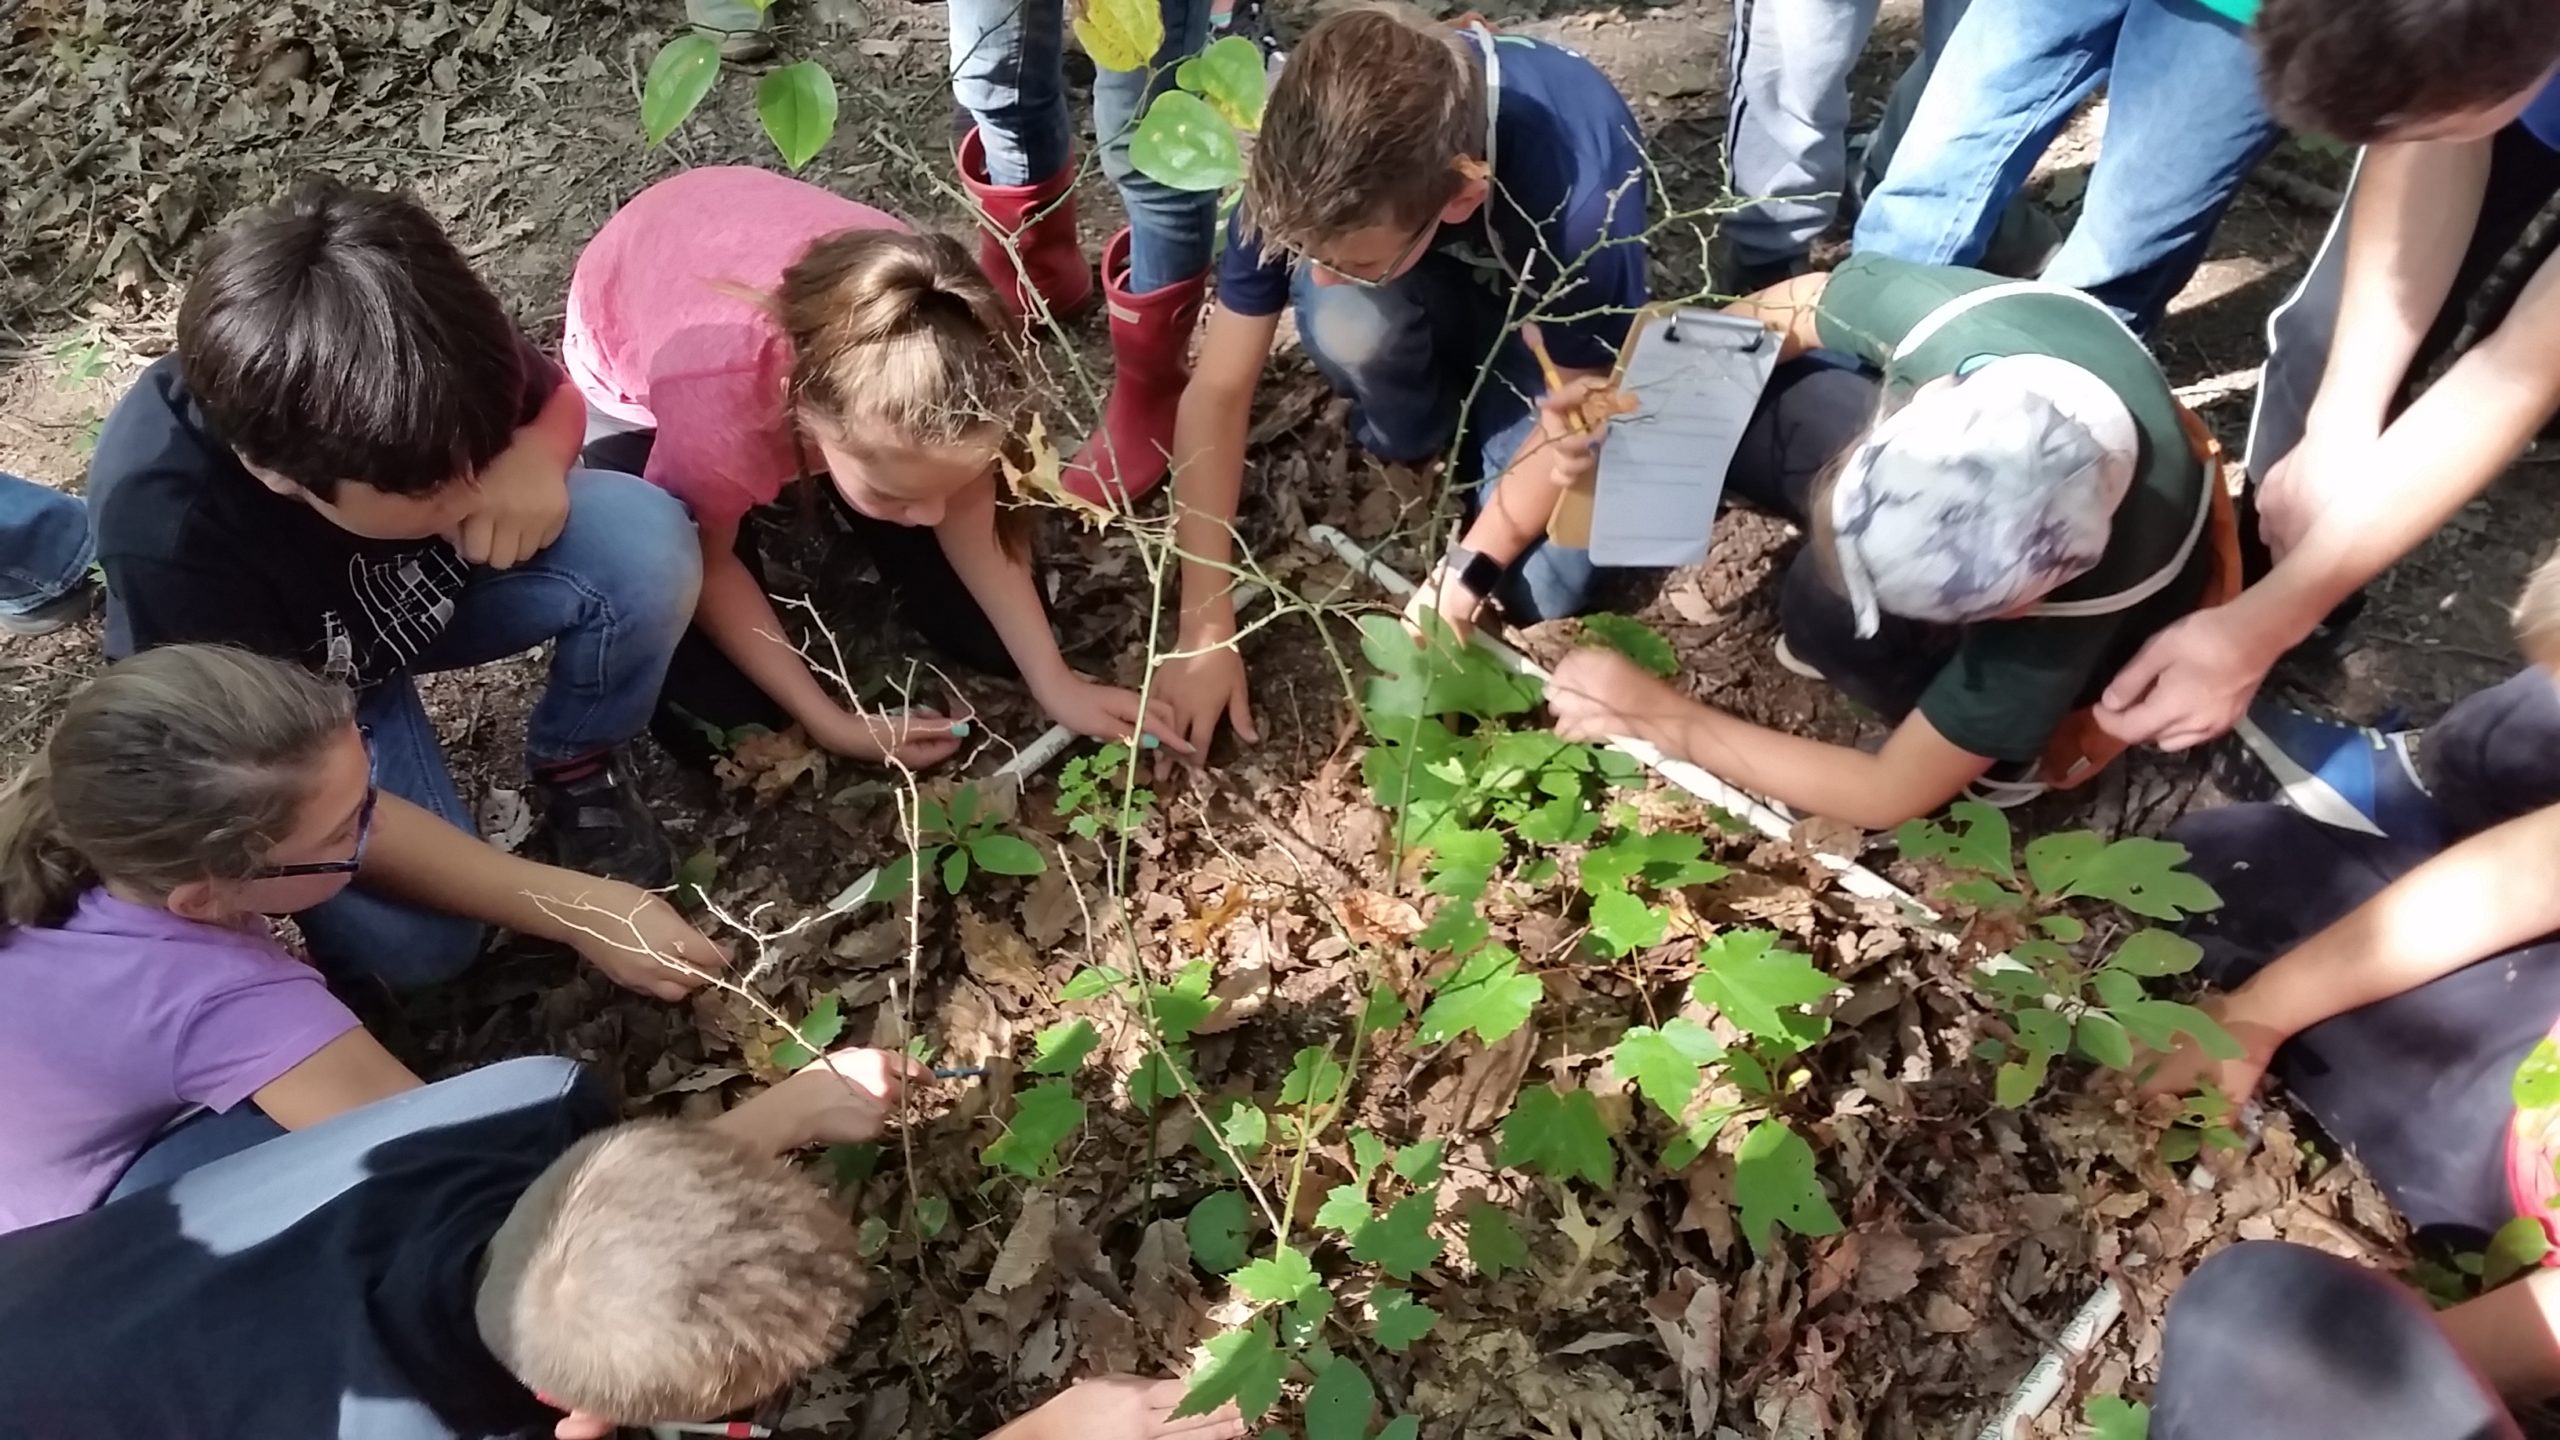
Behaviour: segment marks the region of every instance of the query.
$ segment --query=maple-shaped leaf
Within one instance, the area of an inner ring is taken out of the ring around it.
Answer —
[[[1017,1094],[1015,1113],[1005,1133],[982,1150],[983,1163],[1030,1178],[1039,1179],[1052,1168],[1058,1147],[1084,1123],[1086,1105],[1075,1096],[1069,1081],[1048,1081]]]
[[[1704,1066],[1724,1059],[1724,1047],[1702,1025],[1676,1016],[1659,1028],[1641,1026],[1632,1028],[1621,1037],[1612,1060],[1612,1073],[1616,1078],[1634,1081],[1644,1096],[1675,1121],[1683,1116],[1703,1075]]]
[[[1315,1223],[1350,1236],[1372,1221],[1373,1217],[1368,1202],[1365,1186],[1357,1182],[1332,1186],[1315,1217]]]
[[[1560,1091],[1549,1085],[1522,1090],[1512,1112],[1502,1120],[1496,1161],[1498,1165],[1527,1167],[1555,1179],[1581,1177],[1604,1189],[1614,1182],[1615,1161],[1609,1135],[1593,1096],[1585,1090]]]
[[[1756,1038],[1778,1041],[1799,1050],[1827,1032],[1827,1023],[1800,1013],[1802,1009],[1845,987],[1815,968],[1803,954],[1777,948],[1778,936],[1764,929],[1723,931],[1698,951],[1701,970],[1692,983],[1692,993],[1700,1002],[1715,1006],[1736,1026]]]
[[[1780,1120],[1763,1120],[1754,1126],[1736,1153],[1733,1190],[1743,1233],[1756,1254],[1767,1251],[1773,1224],[1805,1236],[1838,1234],[1843,1225],[1819,1183],[1814,1154],[1808,1142]]]
[[[1528,1262],[1528,1248],[1512,1224],[1507,1212],[1491,1203],[1479,1202],[1469,1207],[1466,1217],[1466,1242],[1469,1258],[1480,1273],[1490,1278],[1511,1270],[1524,1269]]]
[[[1247,1325],[1209,1339],[1204,1346],[1205,1360],[1193,1373],[1183,1399],[1168,1418],[1175,1419],[1204,1415],[1233,1400],[1247,1421],[1261,1417],[1278,1398],[1289,1360],[1275,1345],[1267,1323],[1258,1318]]]
[[[1438,1260],[1446,1245],[1427,1231],[1435,1214],[1436,1194],[1426,1190],[1398,1201],[1384,1216],[1373,1218],[1353,1233],[1353,1258],[1376,1263],[1393,1279],[1409,1279]]]
[[[1280,1104],[1319,1107],[1329,1104],[1341,1094],[1345,1076],[1342,1066],[1333,1059],[1327,1046],[1309,1046],[1297,1052],[1290,1070],[1284,1080],[1279,1098]]]
[[[1979,801],[1964,798],[1949,806],[1949,825],[1926,819],[1912,819],[1897,827],[1894,838],[1904,857],[1912,861],[1943,860],[1952,868],[2014,879],[2013,832],[2007,816],[1999,809]]]
[[[1623,615],[1603,612],[1580,617],[1582,635],[1625,656],[1656,676],[1670,678],[1678,673],[1680,660],[1669,641],[1644,623]]]
[[[2085,1408],[2084,1415],[2088,1425],[2087,1440],[2147,1440],[2152,1410],[2148,1405],[2128,1402],[2118,1395],[2092,1397]]]
[[[1386,1142],[1373,1131],[1361,1126],[1352,1130],[1349,1136],[1356,1178],[1364,1185],[1387,1160],[1389,1147]]]
[[[1396,1174],[1415,1186],[1428,1186],[1436,1183],[1440,1175],[1447,1141],[1434,1137],[1403,1147],[1396,1152],[1392,1168]]]
[[[1141,1110],[1151,1111],[1181,1096],[1186,1091],[1189,1056],[1181,1047],[1165,1050],[1150,1050],[1129,1076],[1128,1086],[1131,1103]]]
[[[1098,1032],[1089,1020],[1080,1018],[1049,1027],[1036,1038],[1037,1058],[1026,1068],[1030,1073],[1051,1076],[1068,1074],[1080,1067],[1099,1042]]]
[[[813,1005],[794,1036],[775,1046],[770,1054],[776,1068],[793,1072],[810,1064],[841,1036],[845,1024],[839,995],[831,992],[822,997]]]
[[[1230,1279],[1236,1293],[1259,1304],[1288,1304],[1320,1286],[1321,1280],[1306,1252],[1283,1244],[1273,1256],[1256,1260],[1236,1270]]]
[[[1369,1422],[1375,1410],[1375,1394],[1372,1382],[1357,1363],[1338,1356],[1318,1373],[1307,1393],[1303,1406],[1307,1440],[1367,1440]]]
[[[2102,899],[2149,918],[2170,921],[2182,920],[2188,913],[2218,908],[2222,900],[2209,884],[2181,869],[2189,854],[2184,845],[2143,837],[2129,837],[2109,842],[2088,831],[2072,831],[2041,837],[2026,847],[2029,876],[2038,891],[2048,895]]]
[[[1186,1219],[1186,1235],[1193,1259],[1210,1272],[1224,1274],[1243,1266],[1249,1257],[1247,1239],[1252,1227],[1251,1208],[1244,1193],[1232,1190],[1211,1192],[1195,1205]]]
[[[1518,955],[1505,946],[1487,944],[1434,984],[1435,995],[1420,1017],[1415,1038],[1418,1044],[1434,1045],[1471,1031],[1487,1044],[1496,1043],[1521,1028],[1544,993],[1544,984],[1537,976],[1522,974]]]
[[[1642,899],[1628,891],[1612,889],[1593,895],[1589,916],[1589,933],[1603,955],[1616,958],[1662,943],[1669,929],[1669,912],[1665,906]]]
[[[1440,1315],[1431,1306],[1415,1301],[1409,1292],[1400,1288],[1382,1287],[1372,1293],[1371,1304],[1377,1315],[1373,1335],[1381,1347],[1391,1352],[1401,1353],[1435,1325]]]

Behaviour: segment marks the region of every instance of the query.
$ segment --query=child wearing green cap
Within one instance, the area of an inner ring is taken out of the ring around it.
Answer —
[[[1549,692],[1559,731],[1569,737],[1635,736],[1794,808],[1877,829],[1933,811],[1969,788],[1999,804],[2085,781],[2118,751],[2082,713],[2143,639],[2218,593],[2232,536],[2209,435],[2180,407],[2144,345],[2104,308],[2076,290],[1861,255],[1831,273],[1798,277],[1734,305],[1782,336],[1782,363],[1759,403],[1725,481],[1728,493],[1804,525],[1810,540],[1780,581],[1781,664],[1824,679],[1897,727],[1874,754],[1781,733],[1728,716],[1603,651],[1579,652],[1559,668]],[[1589,444],[1565,440],[1572,391],[1550,403],[1543,423],[1582,467],[1594,464]]]

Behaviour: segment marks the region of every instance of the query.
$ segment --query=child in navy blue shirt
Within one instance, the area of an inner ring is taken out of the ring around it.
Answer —
[[[1354,401],[1353,435],[1380,460],[1419,464],[1454,448],[1452,481],[1470,487],[1467,531],[1437,596],[1443,615],[1462,627],[1482,602],[1497,596],[1510,619],[1527,622],[1576,612],[1592,576],[1587,553],[1541,542],[1560,493],[1532,436],[1547,383],[1519,328],[1534,321],[1563,381],[1609,372],[1635,313],[1646,303],[1647,190],[1638,128],[1624,101],[1588,59],[1547,42],[1442,25],[1403,5],[1381,5],[1338,12],[1312,28],[1273,86],[1219,274],[1217,295],[1198,364],[1181,402],[1173,449],[1177,539],[1183,553],[1179,652],[1157,682],[1195,748],[1205,748],[1222,715],[1253,739],[1231,601],[1233,534],[1252,398],[1284,310],[1293,307],[1304,348],[1337,391]]]

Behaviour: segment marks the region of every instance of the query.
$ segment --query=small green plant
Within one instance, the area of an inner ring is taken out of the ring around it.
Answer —
[[[1231,205],[1244,177],[1244,139],[1259,130],[1266,95],[1267,69],[1263,53],[1250,39],[1227,35],[1180,63],[1175,72],[1175,86],[1153,100],[1130,139],[1130,161],[1152,180],[1179,190],[1222,192]],[[1145,11],[1145,23],[1153,26],[1153,43],[1122,52],[1136,57],[1130,69],[1146,69],[1162,39],[1161,20],[1151,0],[1095,0],[1093,10]]]
[[[1001,876],[1033,876],[1045,870],[1045,857],[1030,843],[1003,831],[1001,817],[985,807],[975,785],[960,785],[946,800],[927,797],[919,800],[914,844],[909,854],[884,867],[873,893],[893,896],[909,889],[916,866],[940,876],[946,892],[958,894],[974,870]]]
[[[2151,1413],[2149,1405],[2125,1401],[2121,1396],[2107,1395],[2090,1398],[2084,1411],[2088,1440],[2147,1440]]]
[[[1081,755],[1067,761],[1060,769],[1055,814],[1069,817],[1069,830],[1090,842],[1107,834],[1116,836],[1139,829],[1152,817],[1156,796],[1152,789],[1121,783],[1131,775],[1132,750],[1126,743],[1114,741],[1090,755]]]
[[[1897,828],[1895,839],[1906,859],[1938,862],[1966,876],[1938,893],[1977,912],[1972,934],[2007,938],[1976,963],[1974,982],[2008,1015],[2008,1037],[1986,1037],[1977,1047],[1977,1058],[1998,1063],[1994,1097],[2005,1106],[2024,1106],[2041,1091],[2053,1060],[2069,1053],[2120,1071],[2134,1066],[2136,1043],[2166,1053],[2186,1034],[2215,1059],[2238,1058],[2243,1050],[2214,1020],[2193,1006],[2149,996],[2143,981],[2190,971],[2202,956],[2197,944],[2163,928],[2140,927],[2109,948],[2111,925],[2095,931],[2072,902],[2103,902],[2148,919],[2174,921],[2221,904],[2211,887],[2181,869],[2185,847],[2139,836],[2110,841],[2085,829],[2041,836],[2025,846],[2023,879],[2013,858],[2011,826],[2001,810],[1962,799],[1950,807],[1948,822],[1914,819]]]
[[[837,122],[839,99],[833,77],[820,62],[805,59],[769,70],[758,83],[755,102],[761,127],[791,171],[803,169],[831,139]],[[662,144],[702,103],[719,77],[722,64],[719,38],[691,30],[665,43],[654,57],[643,81],[640,114],[648,146]],[[761,13],[771,0],[745,0]]]
[[[2180,1112],[2160,1141],[2158,1154],[2162,1160],[2175,1165],[2195,1158],[2203,1149],[2234,1150],[2245,1147],[2243,1138],[2232,1125],[2233,1104],[2220,1088],[2208,1081],[2203,1083],[2198,1093],[2184,1099]]]

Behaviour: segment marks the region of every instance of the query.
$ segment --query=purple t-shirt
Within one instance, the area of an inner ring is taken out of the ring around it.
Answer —
[[[359,1024],[313,971],[270,938],[196,922],[91,890],[62,927],[12,930],[0,940],[0,1136],[0,1233],[81,1212],[95,1206],[162,1127],[192,1105],[228,1110]]]

